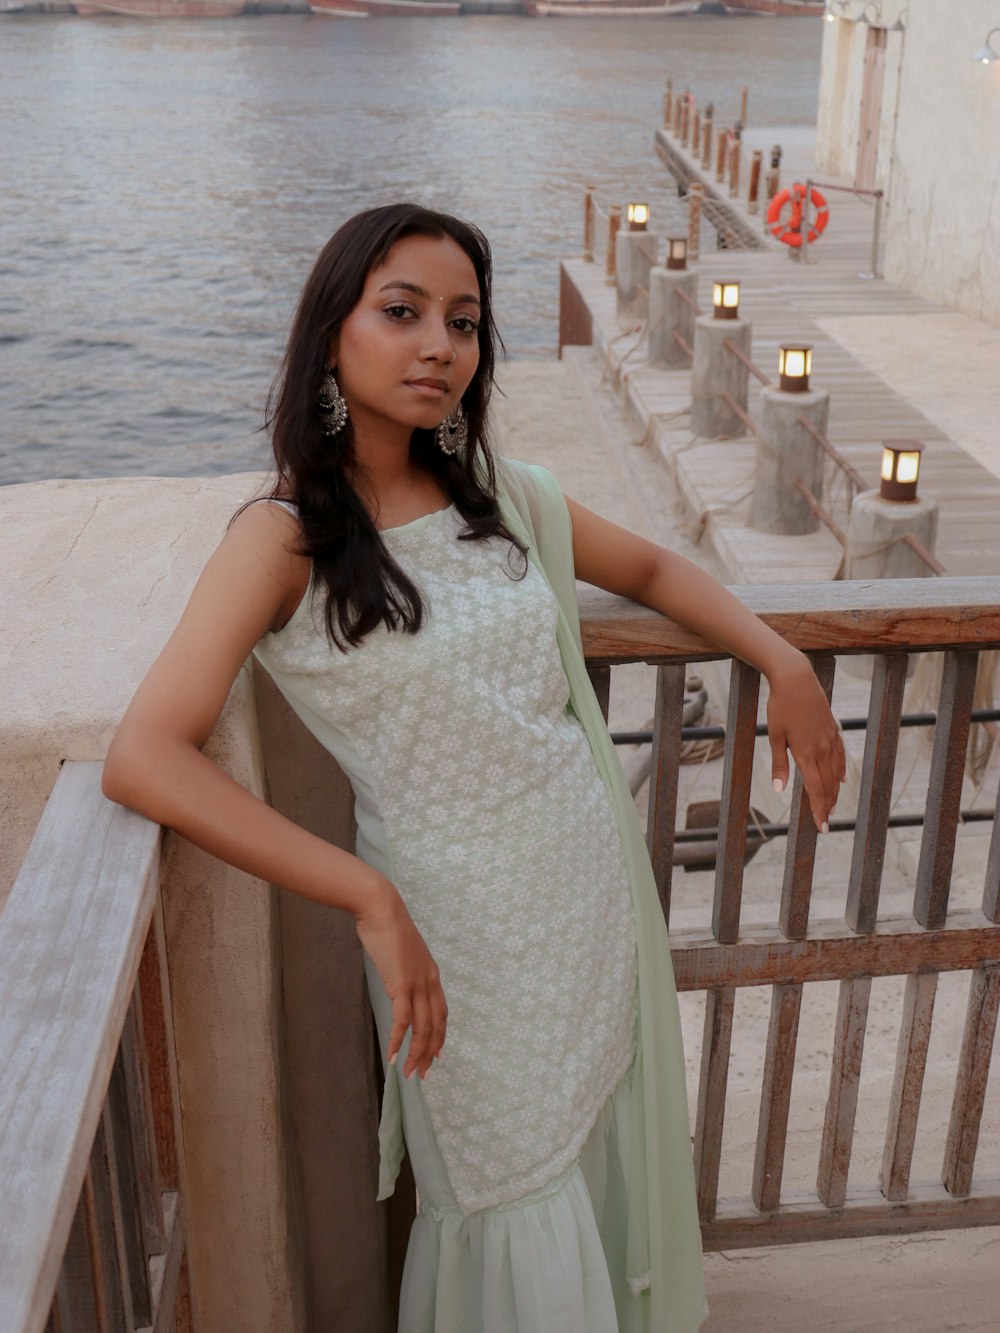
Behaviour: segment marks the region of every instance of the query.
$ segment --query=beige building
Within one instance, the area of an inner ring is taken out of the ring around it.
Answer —
[[[1000,24],[1000,6],[993,0],[832,0],[824,30],[818,118],[817,163],[820,170],[844,177],[864,189],[882,189],[886,203],[885,277],[975,317],[1000,326],[1000,60],[984,62],[973,57],[986,46],[988,34]],[[992,48],[1000,54],[1000,30],[993,32]]]

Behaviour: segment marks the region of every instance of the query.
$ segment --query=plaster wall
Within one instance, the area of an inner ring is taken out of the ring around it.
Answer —
[[[970,59],[998,19],[995,0],[966,0],[954,7],[925,0],[880,0],[886,35],[885,73],[878,138],[876,185],[887,194],[885,274],[888,279],[974,317],[1000,326],[1000,62],[985,66]],[[867,25],[839,17],[824,28],[817,125],[817,168],[856,184]],[[864,7],[855,0],[848,0],[847,14],[858,15]],[[906,32],[890,31],[900,17]]]
[[[312,940],[285,939],[298,902],[168,835],[164,855],[162,889],[180,1088],[191,1273],[197,1333],[302,1333],[329,1328],[332,1299],[357,1333],[383,1333],[386,1237],[383,1213],[376,1204],[376,1099],[370,1013],[361,980],[360,949],[351,925],[332,912],[306,922]],[[0,911],[6,899],[63,758],[100,760],[130,696],[177,620],[199,571],[239,502],[260,490],[259,476],[212,479],[59,481],[0,488],[0,815]],[[262,734],[276,744],[290,734],[289,753],[298,764],[297,784],[274,762],[285,805],[343,845],[353,846],[349,789],[335,766],[309,767],[313,756],[290,728],[277,692],[255,684],[248,665],[238,677],[205,753],[259,797],[266,791]],[[317,1218],[332,1225],[325,1244],[315,1229]]]

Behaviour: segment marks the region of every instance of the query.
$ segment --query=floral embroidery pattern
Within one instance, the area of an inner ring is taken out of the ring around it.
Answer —
[[[439,965],[450,1012],[447,1046],[421,1089],[457,1199],[466,1213],[496,1206],[542,1187],[575,1159],[604,1102],[630,1066],[636,1049],[636,944],[626,869],[614,812],[582,729],[568,708],[568,689],[556,641],[557,603],[542,574],[532,565],[523,579],[506,541],[459,542],[463,519],[450,508],[384,534],[387,546],[422,588],[427,616],[418,635],[378,630],[346,655],[331,649],[305,605],[268,645],[286,690],[305,700],[345,734],[369,767],[364,777],[376,791],[395,882]]]

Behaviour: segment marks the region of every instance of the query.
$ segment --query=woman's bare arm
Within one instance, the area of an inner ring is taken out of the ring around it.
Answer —
[[[423,1077],[443,1044],[447,1012],[436,967],[394,886],[360,859],[299,827],[241,786],[201,752],[217,720],[236,675],[260,636],[286,621],[308,582],[308,562],[294,553],[296,520],[279,506],[256,505],[238,517],[200,577],[176,630],[140,685],[109,748],[103,782],[105,795],[175,830],[196,845],[244,871],[326,905],[347,910],[355,916],[360,938],[376,965],[393,1003],[393,1027],[387,1054],[393,1060],[409,1026],[414,1028],[404,1073],[417,1069]]]
[[[768,727],[772,753],[772,776],[777,790],[783,788],[789,776],[788,749],[799,766],[817,827],[825,828],[845,775],[845,756],[839,729],[808,659],[751,613],[732,594],[697,565],[602,518],[572,500],[567,500],[573,525],[574,558],[578,578],[658,610],[761,671],[769,681]]]

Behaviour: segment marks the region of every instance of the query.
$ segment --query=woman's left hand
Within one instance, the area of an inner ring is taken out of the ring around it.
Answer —
[[[768,677],[770,688],[767,709],[767,722],[772,755],[772,780],[776,791],[784,790],[789,776],[789,749],[801,774],[817,829],[826,833],[830,815],[836,803],[840,786],[846,777],[846,757],[840,731],[824,692],[807,658],[799,654],[797,660]]]

